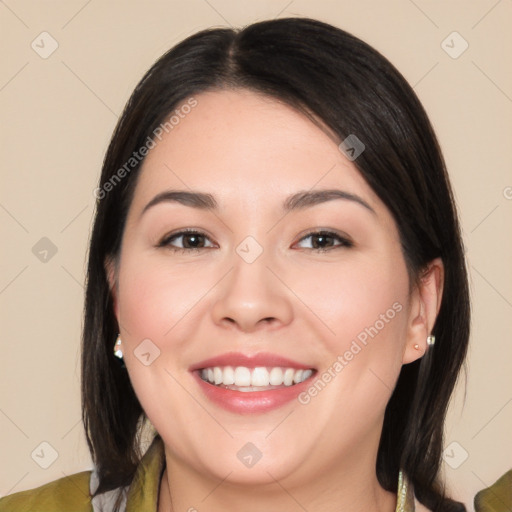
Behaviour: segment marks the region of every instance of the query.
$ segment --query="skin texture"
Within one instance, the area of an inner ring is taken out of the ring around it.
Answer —
[[[434,260],[418,287],[409,292],[409,280],[395,222],[384,205],[341,151],[333,137],[297,111],[272,98],[244,90],[209,91],[196,96],[197,106],[149,152],[143,166],[128,215],[119,260],[106,262],[129,375],[144,410],[165,442],[167,467],[161,488],[159,510],[219,510],[341,511],[394,511],[397,497],[381,488],[376,478],[375,465],[384,412],[402,366],[422,356],[439,308],[442,294],[443,268],[441,260]],[[355,338],[396,304],[402,307],[329,383],[305,405],[295,400],[273,411],[248,416],[225,411],[206,399],[188,369],[194,363],[229,351],[278,353],[324,372],[349,349]],[[338,188],[361,197],[374,211],[355,202],[336,199],[285,214],[280,205],[293,192]],[[155,196],[169,189],[212,193],[220,207],[214,213],[173,202],[164,202],[142,211]],[[190,242],[190,238],[178,238],[162,248],[158,245],[167,235],[190,227],[205,233],[202,249],[180,253],[172,250]],[[264,249],[252,264],[241,258],[235,248],[249,235]],[[143,339],[150,339],[161,354],[147,367],[133,353]],[[249,441],[263,453],[259,462],[249,469],[240,462],[236,453]],[[305,236],[321,229],[337,232],[354,244],[350,248],[334,238],[324,242],[325,251],[318,251],[318,238]]]

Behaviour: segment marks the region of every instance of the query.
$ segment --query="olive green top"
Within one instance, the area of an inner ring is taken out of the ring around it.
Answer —
[[[507,472],[492,485],[487,488],[482,490],[476,494],[474,501],[475,511],[478,512],[503,512],[512,511],[512,469]]]
[[[0,512],[106,512],[112,510],[112,506],[118,490],[111,491],[91,499],[91,490],[97,488],[97,478],[95,472],[85,471],[55,481],[35,489],[17,493],[0,499]],[[126,512],[157,512],[159,489],[162,474],[165,468],[165,455],[163,442],[160,437],[156,436],[140,463],[132,483],[123,490],[124,497],[122,510]],[[396,512],[417,512],[424,508],[415,500],[412,488],[408,483],[406,477],[400,471],[398,486]],[[486,512],[493,509],[480,509]]]

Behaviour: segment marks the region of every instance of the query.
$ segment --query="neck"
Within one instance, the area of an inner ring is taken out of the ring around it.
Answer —
[[[319,478],[312,478],[301,485],[293,485],[286,478],[280,481],[273,479],[268,483],[251,485],[230,482],[227,474],[225,479],[216,480],[197,472],[171,455],[166,451],[166,468],[163,474],[160,490],[158,512],[172,512],[183,511],[196,512],[207,507],[210,512],[222,512],[226,510],[243,510],[247,512],[260,512],[264,510],[279,510],[283,512],[300,512],[304,510],[311,512],[345,512],[366,512],[370,510],[377,512],[394,512],[396,507],[396,495],[383,489],[378,482],[373,465],[367,472],[361,467],[340,468],[324,471]]]

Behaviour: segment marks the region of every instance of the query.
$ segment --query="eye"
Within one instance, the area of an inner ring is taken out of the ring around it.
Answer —
[[[300,239],[298,243],[301,248],[311,249],[316,251],[323,252],[342,247],[346,247],[349,248],[354,246],[353,242],[335,232],[322,230],[320,231],[314,231],[309,233]],[[311,242],[304,242],[308,240]]]
[[[163,247],[178,252],[192,252],[214,247],[213,243],[211,242],[206,234],[196,230],[184,230],[166,236],[159,242],[158,247]],[[322,230],[310,232],[300,239],[298,243],[299,247],[316,251],[323,252],[342,247],[353,247],[353,242],[333,231]]]
[[[158,247],[164,247],[177,252],[185,252],[196,251],[214,246],[209,240],[206,234],[195,230],[185,230],[164,237],[158,245]],[[207,245],[208,241],[210,245]]]

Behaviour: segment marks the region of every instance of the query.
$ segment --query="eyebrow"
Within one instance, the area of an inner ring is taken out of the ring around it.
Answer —
[[[301,191],[294,194],[285,199],[282,206],[283,211],[288,212],[300,210],[316,205],[337,199],[350,201],[360,205],[371,212],[376,215],[375,211],[367,202],[357,195],[342,190],[334,189],[324,189],[326,190],[308,191]],[[149,209],[161,203],[175,202],[190,207],[210,211],[218,210],[218,204],[214,197],[208,193],[184,191],[180,190],[167,190],[155,196],[143,209],[141,216]]]

